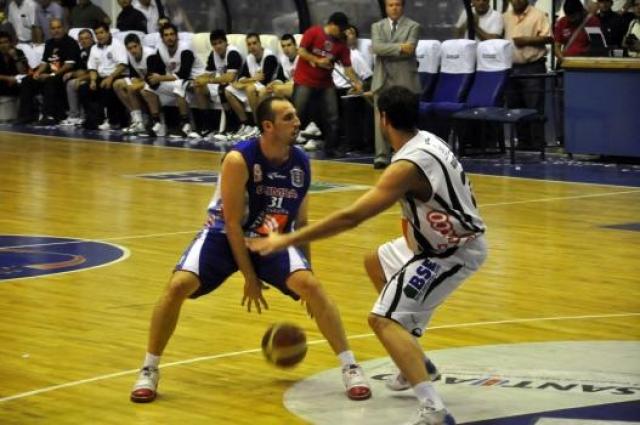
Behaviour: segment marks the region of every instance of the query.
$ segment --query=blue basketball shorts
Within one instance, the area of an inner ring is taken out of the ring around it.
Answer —
[[[200,287],[190,298],[195,298],[205,295],[219,287],[229,276],[238,270],[232,251],[225,234],[213,233],[205,229],[197,235],[181,257],[174,271],[188,271],[199,277]],[[278,289],[283,293],[298,301],[299,297],[286,286],[287,279],[293,272],[301,270],[310,270],[309,264],[303,253],[294,246],[287,249],[267,256],[262,256],[256,253],[250,253],[251,261],[260,280]]]

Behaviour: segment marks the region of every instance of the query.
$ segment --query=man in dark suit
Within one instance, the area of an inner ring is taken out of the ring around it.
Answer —
[[[372,84],[372,90],[374,94],[374,100],[377,106],[377,95],[382,89],[395,85],[403,86],[415,93],[419,93],[421,89],[418,74],[415,50],[420,34],[420,24],[404,16],[404,0],[385,0],[385,10],[387,17],[377,22],[372,25],[372,44],[373,52],[376,56]],[[379,169],[385,168],[389,164],[390,158],[390,147],[383,137],[379,129],[379,118],[376,114],[375,121],[375,151],[374,168]]]

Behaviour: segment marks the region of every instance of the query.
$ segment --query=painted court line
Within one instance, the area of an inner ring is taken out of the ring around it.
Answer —
[[[461,324],[444,325],[428,328],[428,331],[447,329],[473,327],[537,322],[548,321],[581,320],[614,318],[625,317],[633,317],[640,316],[638,312],[630,312],[628,313],[620,313],[596,315],[568,316],[514,319],[494,321],[461,323]],[[105,380],[116,378],[123,376],[137,373],[139,369],[131,369],[123,371],[107,374],[81,380],[72,381],[62,384],[46,387],[1,398],[0,403],[29,397],[62,389]],[[159,368],[165,368],[174,366],[178,366],[206,361],[239,356],[247,354],[252,354],[260,352],[260,348],[225,353],[209,356],[205,356],[162,364]],[[351,340],[367,338],[374,336],[373,332],[347,337]],[[308,342],[309,345],[316,345],[326,343],[326,340],[322,339]]]

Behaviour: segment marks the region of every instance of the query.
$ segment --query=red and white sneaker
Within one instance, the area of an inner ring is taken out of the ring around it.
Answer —
[[[342,369],[343,379],[346,389],[347,396],[352,400],[364,400],[371,397],[371,390],[367,380],[361,367],[355,363],[347,366]]]
[[[159,368],[147,366],[141,369],[137,380],[134,386],[130,396],[131,401],[138,403],[146,403],[151,402],[157,397],[157,389],[159,378]]]

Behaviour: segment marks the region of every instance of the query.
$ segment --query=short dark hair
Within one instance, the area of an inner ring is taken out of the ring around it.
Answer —
[[[410,131],[415,129],[418,125],[419,111],[419,96],[405,87],[395,85],[383,90],[379,96],[377,104],[380,113],[385,113],[387,119],[395,129],[405,131]]]
[[[258,105],[256,109],[256,115],[257,123],[259,127],[261,132],[264,131],[263,124],[262,126],[263,121],[275,122],[275,114],[272,106],[273,102],[278,101],[283,101],[290,102],[290,100],[284,97],[280,96],[271,96],[262,100]]]
[[[341,31],[343,31],[350,26],[348,18],[344,13],[340,12],[333,12],[329,17],[327,21],[328,24],[334,24],[339,27]]]
[[[347,29],[353,29],[355,33],[356,38],[359,38],[359,31],[357,27],[355,25],[351,24]]]
[[[564,4],[563,5],[563,10],[566,16],[567,15],[572,15],[577,13],[584,12],[585,9],[580,0],[565,0]]]
[[[142,44],[141,43],[140,39],[137,34],[133,33],[128,33],[124,40],[124,45],[126,46],[130,43]]]
[[[285,41],[290,40],[295,45],[297,45],[295,38],[292,34],[288,33],[285,34],[281,36],[280,41]]]
[[[99,29],[102,29],[106,31],[106,32],[110,32],[110,30],[109,25],[103,22],[100,22],[93,28],[95,32],[96,31]]]
[[[173,30],[177,35],[178,33],[178,29],[176,25],[170,22],[164,25],[160,28],[160,33],[162,37],[167,29],[173,29]]]
[[[210,42],[216,41],[217,40],[221,40],[227,42],[226,32],[224,30],[220,29],[216,29],[210,32]]]
[[[87,33],[91,36],[93,42],[94,40],[95,42],[94,38],[94,34],[89,29],[85,28],[81,30],[80,30],[78,34],[78,39],[80,35]]]
[[[261,42],[259,34],[258,34],[254,32],[251,32],[246,34],[245,40],[248,40],[250,38],[257,38],[259,42]]]

